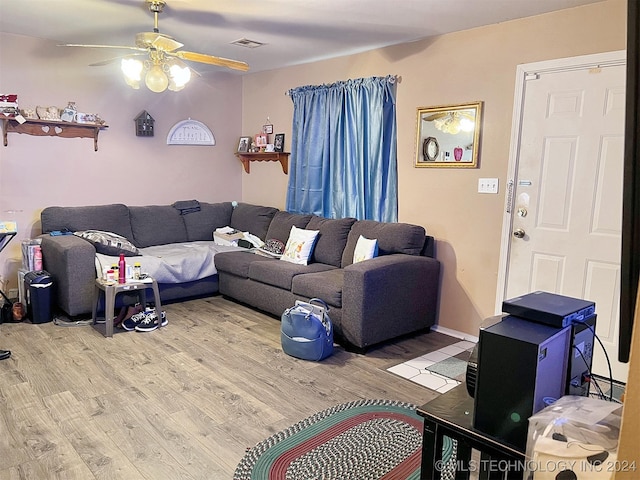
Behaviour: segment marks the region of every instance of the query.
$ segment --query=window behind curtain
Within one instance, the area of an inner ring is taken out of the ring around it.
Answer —
[[[327,85],[298,87],[289,92],[294,105],[291,158],[286,206],[288,212],[309,213],[331,218],[351,217],[383,221],[397,221],[396,85],[394,76],[350,80]]]

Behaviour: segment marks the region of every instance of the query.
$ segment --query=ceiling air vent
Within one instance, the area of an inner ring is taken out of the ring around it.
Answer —
[[[256,48],[264,45],[264,43],[252,40],[245,38],[241,38],[241,39],[231,42],[232,45],[237,45],[242,47],[251,48]]]

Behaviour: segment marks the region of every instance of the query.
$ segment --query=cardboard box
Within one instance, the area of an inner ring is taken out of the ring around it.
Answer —
[[[238,240],[244,238],[244,233],[237,231],[234,233],[223,233],[214,231],[213,238],[214,236],[214,242],[219,245],[228,246],[237,246]]]

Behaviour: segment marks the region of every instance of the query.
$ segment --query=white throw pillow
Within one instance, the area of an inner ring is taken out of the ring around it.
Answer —
[[[303,265],[307,265],[313,249],[319,230],[308,230],[302,229],[292,226],[284,251],[280,259],[289,262]]]
[[[362,261],[376,257],[378,253],[378,244],[377,239],[368,239],[361,235],[360,236],[356,244],[356,247],[354,251],[353,263],[357,263]]]

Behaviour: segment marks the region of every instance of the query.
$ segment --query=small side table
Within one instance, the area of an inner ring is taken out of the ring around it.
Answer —
[[[97,312],[101,290],[105,295],[105,337],[113,337],[113,321],[116,295],[119,293],[138,291],[144,296],[146,289],[150,288],[153,290],[155,307],[160,320],[161,309],[161,305],[158,285],[155,279],[147,277],[145,280],[135,281],[130,281],[124,284],[108,282],[98,278],[95,282],[94,299],[94,303],[92,317],[94,327],[97,322]],[[159,321],[159,328],[162,323]]]
[[[444,435],[458,442],[457,449],[455,480],[469,479],[471,471],[477,471],[481,480],[505,479],[509,480],[522,479],[524,473],[522,468],[525,460],[525,452],[519,450],[474,428],[472,424],[474,405],[474,400],[467,392],[466,384],[462,383],[417,409],[417,414],[424,418],[421,476],[421,480],[442,480],[442,463],[443,439]],[[482,454],[479,463],[474,464],[471,460],[473,448]]]

